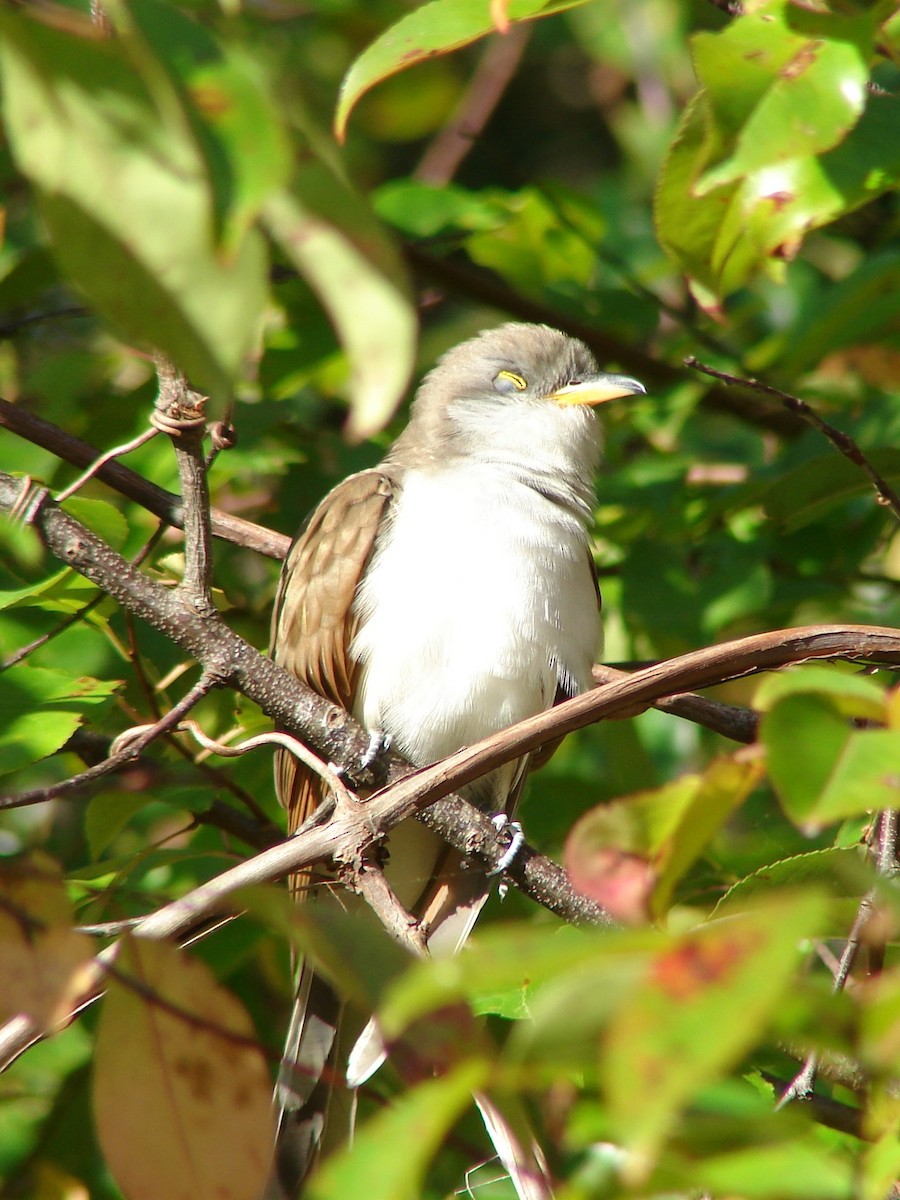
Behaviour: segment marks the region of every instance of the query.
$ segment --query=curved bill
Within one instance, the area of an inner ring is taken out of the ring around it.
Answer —
[[[574,383],[570,383],[550,394],[548,398],[562,406],[581,405],[595,405],[627,395],[638,394],[646,394],[646,389],[639,381],[623,375],[600,373]]]

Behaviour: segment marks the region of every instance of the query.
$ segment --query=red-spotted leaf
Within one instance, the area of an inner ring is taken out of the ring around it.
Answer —
[[[608,1101],[612,1135],[631,1151],[627,1168],[639,1180],[651,1166],[657,1149],[682,1110],[695,1094],[749,1050],[774,1012],[800,962],[802,940],[816,935],[823,919],[825,900],[816,892],[784,893],[752,910],[717,921],[678,936],[649,965],[643,982],[617,1011],[606,1029],[601,1055],[601,1083]]]

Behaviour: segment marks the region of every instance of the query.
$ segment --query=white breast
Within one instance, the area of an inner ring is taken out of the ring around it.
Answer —
[[[473,463],[437,472],[410,472],[398,499],[390,536],[381,543],[355,600],[362,625],[351,649],[363,668],[355,714],[366,727],[387,732],[402,755],[421,766],[552,705],[561,678],[576,692],[591,686],[590,670],[600,638],[599,617],[590,569],[586,517],[568,510],[489,464]],[[508,785],[512,769],[493,783],[497,791]]]

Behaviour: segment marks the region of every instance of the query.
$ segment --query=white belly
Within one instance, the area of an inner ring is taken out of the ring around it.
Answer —
[[[356,598],[361,627],[351,650],[363,667],[355,714],[367,728],[389,733],[397,750],[419,766],[441,759],[455,750],[550,706],[563,678],[574,692],[587,689],[600,634],[596,598],[588,565],[588,538],[582,520],[520,483],[499,477],[489,467],[474,465],[439,473],[408,476],[397,504],[391,537],[379,548]],[[515,770],[514,766],[492,781],[491,791],[502,801]]]

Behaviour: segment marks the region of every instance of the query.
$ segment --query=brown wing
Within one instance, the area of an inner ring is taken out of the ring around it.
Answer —
[[[380,470],[370,470],[348,477],[319,504],[296,539],[285,562],[274,609],[270,646],[273,659],[324,697],[348,710],[353,707],[358,671],[349,654],[357,623],[352,606],[357,586],[374,547],[376,535],[396,490],[396,484]],[[275,768],[276,789],[280,802],[287,809],[289,833],[293,833],[321,801],[320,781],[285,752],[277,752]]]
[[[564,738],[558,738],[538,748],[533,752],[529,766],[529,770],[535,770],[545,765],[560,746]],[[593,557],[588,554],[588,568],[596,597],[598,611],[602,613],[602,599],[596,567]],[[566,689],[560,681],[554,700],[554,706],[572,698],[575,693]]]

